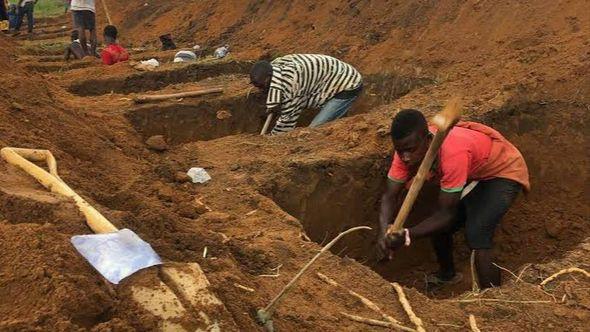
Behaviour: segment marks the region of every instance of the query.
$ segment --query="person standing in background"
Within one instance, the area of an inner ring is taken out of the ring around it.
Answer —
[[[17,13],[18,13],[16,25],[14,28],[13,36],[18,36],[20,33],[20,29],[22,25],[25,15],[27,16],[28,32],[30,37],[32,36],[34,24],[34,7],[38,0],[19,0],[18,5],[18,9]]]
[[[70,8],[72,15],[74,28],[77,29],[81,44],[85,54],[90,55],[95,55],[97,47],[96,18],[95,20],[95,0],[71,0]],[[91,50],[88,50],[85,30],[89,30],[89,35]]]

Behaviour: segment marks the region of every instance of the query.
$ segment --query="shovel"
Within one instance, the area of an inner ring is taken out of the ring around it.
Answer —
[[[73,236],[72,242],[83,256],[109,281],[116,283],[125,277],[145,267],[161,264],[160,259],[150,246],[130,230],[124,229],[120,231],[101,214],[67,185],[58,175],[56,161],[50,151],[6,147],[0,150],[0,155],[9,163],[20,168],[32,176],[46,188],[53,192],[73,199],[85,218],[87,224],[97,235]],[[162,331],[192,331],[203,328],[208,331],[219,331],[220,327],[238,328],[224,305],[210,289],[209,281],[197,263],[167,263],[155,274],[147,275],[148,278],[155,278],[149,283],[156,286],[131,285],[132,299],[153,316],[160,318]],[[30,161],[46,162],[49,172],[34,164]],[[180,323],[186,321],[187,316],[191,318],[188,323]]]
[[[152,248],[131,230],[118,231],[110,222],[67,185],[58,175],[56,161],[52,154],[46,150],[34,150],[10,148],[5,148],[0,152],[5,159],[27,171],[53,192],[72,198],[85,216],[89,227],[98,234],[94,235],[73,236],[72,242],[76,249],[110,282],[117,284],[124,278],[144,268],[163,263]],[[49,167],[49,173],[27,160],[39,161],[46,160]]]
[[[265,123],[262,130],[261,131],[260,135],[266,135],[273,118],[273,113],[269,113],[267,116]]]

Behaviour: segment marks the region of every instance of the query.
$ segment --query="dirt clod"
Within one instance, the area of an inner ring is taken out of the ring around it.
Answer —
[[[175,181],[179,183],[181,183],[190,182],[191,180],[187,173],[185,172],[179,171],[175,173]]]
[[[156,151],[165,151],[169,148],[167,143],[163,135],[156,135],[149,137],[145,142],[148,147],[149,148]]]

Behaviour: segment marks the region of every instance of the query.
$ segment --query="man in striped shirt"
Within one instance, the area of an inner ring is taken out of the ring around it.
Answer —
[[[324,55],[308,54],[293,54],[278,58],[271,62],[265,61],[259,61],[253,67],[250,74],[252,84],[268,93],[266,104],[269,113],[278,113],[279,117],[271,134],[287,132],[294,129],[302,111],[307,108],[322,108],[313,120],[309,127],[315,127],[342,117],[347,113],[353,102],[361,92],[363,87],[361,74],[350,65],[332,57]]]

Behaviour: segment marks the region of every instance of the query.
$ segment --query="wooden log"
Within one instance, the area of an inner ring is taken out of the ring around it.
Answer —
[[[208,94],[219,93],[223,93],[224,89],[219,87],[214,88],[206,89],[176,93],[172,94],[152,95],[142,95],[134,97],[133,100],[136,103],[145,103],[153,101],[158,101],[170,99],[176,99],[188,97],[193,97]]]

